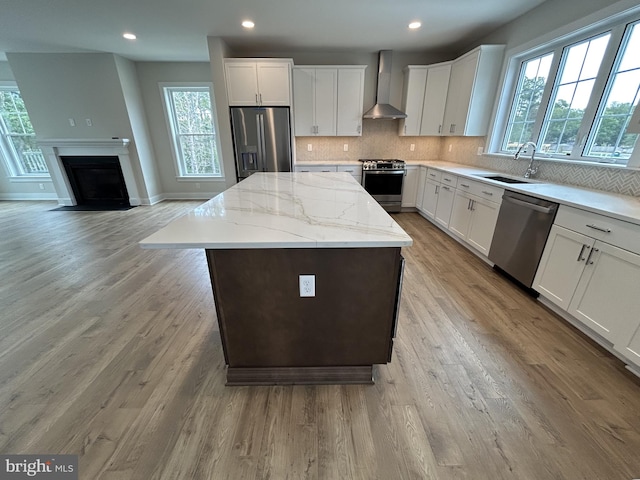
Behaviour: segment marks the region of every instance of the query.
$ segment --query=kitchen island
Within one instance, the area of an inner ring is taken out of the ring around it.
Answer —
[[[390,362],[397,322],[403,269],[401,247],[412,245],[412,240],[365,190],[347,173],[258,173],[234,186],[140,242],[142,248],[194,248],[206,251],[227,370],[227,385],[302,383],[372,383],[373,365]]]

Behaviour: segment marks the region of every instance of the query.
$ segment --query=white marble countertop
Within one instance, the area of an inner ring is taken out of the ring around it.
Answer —
[[[412,240],[384,209],[357,183],[348,172],[333,173],[258,173],[235,185],[184,216],[173,221],[163,228],[140,242],[142,248],[209,249],[254,248],[323,248],[396,247],[411,246]]]
[[[531,183],[521,184],[509,184],[487,179],[480,176],[491,174],[517,178],[512,175],[485,169],[476,168],[471,166],[445,162],[425,161],[417,162],[408,162],[408,165],[416,164],[434,168],[513,191],[534,196],[569,206],[604,215],[621,220],[640,225],[640,198],[595,190],[531,179]]]

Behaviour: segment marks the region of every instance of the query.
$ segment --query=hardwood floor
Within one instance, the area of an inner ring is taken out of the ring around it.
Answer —
[[[0,202],[0,453],[79,453],[81,480],[172,479],[579,479],[628,480],[640,477],[640,382],[609,354],[495,273],[492,269],[415,213],[397,214],[396,219],[414,239],[414,246],[403,250],[407,261],[398,333],[392,364],[378,367],[374,386],[313,386],[225,387],[223,359],[204,251],[141,250],[136,242],[201,202],[171,202],[119,212],[51,212],[54,202]]]

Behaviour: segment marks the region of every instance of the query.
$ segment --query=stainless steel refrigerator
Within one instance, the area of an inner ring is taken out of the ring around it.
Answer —
[[[290,117],[288,107],[230,107],[237,176],[239,181],[257,172],[290,172],[292,167]]]

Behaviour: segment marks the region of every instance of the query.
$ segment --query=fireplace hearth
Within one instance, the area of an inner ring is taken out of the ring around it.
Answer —
[[[99,208],[104,207],[130,207],[129,196],[118,156],[61,156],[60,159],[64,168],[78,206],[82,206]]]

